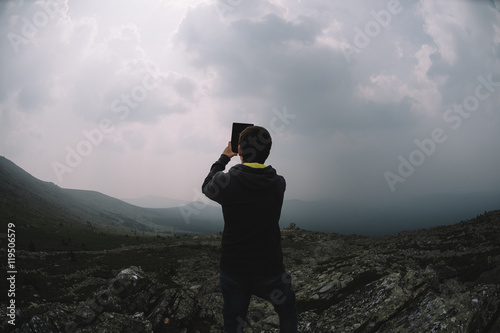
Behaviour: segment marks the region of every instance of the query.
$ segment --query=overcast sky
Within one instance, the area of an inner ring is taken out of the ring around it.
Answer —
[[[152,0],[120,1],[60,0],[0,2],[1,59],[0,108],[0,153],[39,179],[53,182],[61,187],[94,190],[122,199],[154,195],[186,200],[198,200],[202,181],[229,141],[232,121],[254,123],[270,129],[274,144],[267,162],[288,180],[286,198],[308,200],[329,199],[364,202],[390,201],[402,196],[418,196],[439,193],[468,193],[500,190],[500,60],[500,0],[472,1],[353,0],[349,1],[289,0],[246,1],[240,0]]]

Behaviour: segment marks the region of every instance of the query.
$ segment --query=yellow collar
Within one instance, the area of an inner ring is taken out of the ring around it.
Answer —
[[[242,164],[253,168],[263,168],[267,167],[263,164],[254,162],[252,163],[244,163]]]

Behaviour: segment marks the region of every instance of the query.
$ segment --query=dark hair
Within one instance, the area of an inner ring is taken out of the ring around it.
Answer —
[[[271,137],[269,133],[265,128],[258,126],[251,126],[244,129],[241,133],[239,137],[239,145],[241,148],[241,154],[243,161],[248,163],[255,162],[263,164],[268,157],[269,156],[272,143]]]

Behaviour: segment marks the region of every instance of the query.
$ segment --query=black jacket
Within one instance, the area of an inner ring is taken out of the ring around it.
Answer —
[[[279,274],[284,271],[279,222],[286,184],[284,178],[276,173],[275,169],[270,166],[263,168],[254,168],[241,164],[235,165],[226,173],[222,172],[230,159],[227,155],[222,154],[218,161],[213,164],[209,173],[205,179],[202,188],[203,193],[213,200],[221,204],[224,218],[224,229],[222,239],[221,270],[227,274],[251,276],[266,276]]]

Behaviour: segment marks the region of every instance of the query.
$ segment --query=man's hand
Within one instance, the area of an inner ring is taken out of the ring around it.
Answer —
[[[231,142],[229,140],[228,145],[225,149],[224,148],[223,154],[229,157],[230,158],[231,158],[237,155],[237,153],[232,152],[231,146]]]

